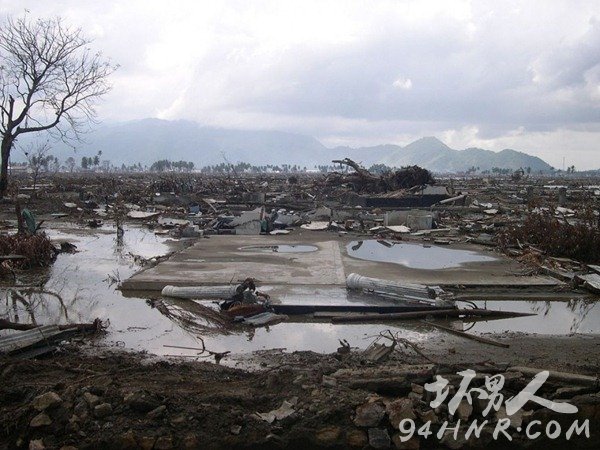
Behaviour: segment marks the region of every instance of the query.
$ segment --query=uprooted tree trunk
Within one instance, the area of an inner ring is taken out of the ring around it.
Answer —
[[[331,161],[334,163],[346,165],[354,169],[354,172],[347,174],[334,174],[326,180],[331,184],[346,183],[351,184],[356,192],[382,193],[402,189],[407,189],[417,186],[429,184],[434,184],[435,180],[429,171],[416,165],[412,166],[404,167],[398,170],[385,173],[380,176],[376,176],[349,158]]]

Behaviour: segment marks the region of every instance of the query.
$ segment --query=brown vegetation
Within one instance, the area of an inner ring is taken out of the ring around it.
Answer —
[[[499,244],[505,248],[526,244],[533,245],[551,256],[566,257],[588,263],[600,262],[600,230],[597,217],[590,211],[585,213],[580,217],[569,222],[566,218],[558,218],[547,212],[533,213],[528,215],[521,224],[510,227],[499,234]]]
[[[10,263],[10,269],[28,269],[36,267],[44,267],[48,266],[54,261],[56,254],[56,250],[49,239],[44,232],[33,235],[25,233],[19,233],[0,236],[0,256],[17,255],[24,257],[20,259],[12,259],[3,263]]]

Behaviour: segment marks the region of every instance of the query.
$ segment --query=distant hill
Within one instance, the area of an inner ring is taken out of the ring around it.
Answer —
[[[437,172],[452,172],[463,171],[471,167],[475,167],[481,170],[488,170],[494,167],[514,169],[531,167],[534,172],[551,170],[551,166],[541,159],[515,150],[507,149],[497,152],[476,148],[470,148],[463,150],[456,150],[452,149],[434,137],[424,137],[404,147],[398,147],[394,151],[382,158],[380,162],[392,166],[401,166],[411,164],[416,164]]]
[[[246,162],[256,165],[271,164],[275,165],[288,164],[311,168],[317,165],[330,164],[331,160],[348,157],[368,167],[377,162],[397,167],[416,164],[437,172],[450,172],[463,171],[473,166],[485,170],[495,167],[516,169],[520,167],[531,167],[532,171],[550,170],[550,166],[541,159],[513,150],[495,152],[474,148],[463,150],[453,150],[434,137],[422,138],[404,147],[392,144],[357,148],[343,147],[327,148],[314,137],[298,134],[275,131],[239,130],[205,127],[191,121],[168,121],[156,119],[134,121],[102,126],[85,136],[85,143],[75,145],[76,153],[69,147],[61,143],[54,144],[53,153],[63,159],[73,155],[78,161],[83,156],[93,156],[101,149],[103,160],[108,160],[114,165],[140,163],[148,165],[161,159],[193,161],[197,167],[222,163],[226,160],[232,163]],[[15,151],[14,160],[22,159],[19,154]]]

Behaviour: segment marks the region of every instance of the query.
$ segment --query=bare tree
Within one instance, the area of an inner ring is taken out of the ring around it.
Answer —
[[[72,173],[73,172],[76,165],[75,159],[71,156],[65,160],[65,165],[68,171]]]
[[[94,104],[101,96],[109,91],[108,76],[117,68],[87,47],[90,41],[83,36],[80,29],[73,29],[65,25],[60,18],[32,20],[27,17],[16,19],[9,17],[0,28],[0,128],[1,144],[0,199],[8,188],[8,165],[11,151],[15,142],[22,134],[48,131],[57,135],[64,140],[79,138],[85,127],[95,116]]]
[[[49,155],[50,146],[47,142],[42,144],[30,144],[27,149],[23,151],[27,159],[29,167],[31,171],[33,179],[33,191],[36,192],[38,179],[41,172],[47,172],[49,169],[51,164],[55,158],[53,155]]]

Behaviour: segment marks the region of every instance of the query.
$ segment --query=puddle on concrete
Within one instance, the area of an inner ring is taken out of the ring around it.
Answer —
[[[456,268],[467,263],[477,263],[497,261],[497,258],[483,254],[481,252],[430,245],[411,243],[399,243],[383,240],[365,240],[361,241],[353,241],[346,246],[347,253],[351,257],[364,260],[393,263],[416,269],[437,269]]]
[[[253,252],[276,253],[300,253],[313,252],[318,250],[318,246],[308,245],[291,245],[284,244],[280,245],[261,245],[245,246],[238,249],[244,251]]]
[[[150,257],[168,253],[173,250],[173,243],[144,229],[127,228],[122,244],[117,243],[114,232],[108,229],[94,230],[63,229],[48,231],[51,238],[67,240],[77,245],[79,252],[74,254],[61,254],[50,269],[35,273],[29,273],[18,281],[22,284],[43,283],[45,289],[59,293],[64,301],[64,309],[54,297],[42,296],[34,301],[36,320],[41,323],[89,322],[96,318],[110,321],[109,333],[94,344],[120,347],[162,355],[195,355],[194,351],[164,347],[170,345],[199,347],[199,336],[205,340],[207,348],[216,351],[229,351],[240,354],[260,350],[284,348],[288,351],[305,350],[327,353],[335,351],[341,338],[348,340],[353,347],[364,348],[370,343],[371,337],[386,329],[402,332],[402,336],[414,342],[422,342],[439,337],[439,333],[418,322],[399,322],[364,324],[332,324],[325,322],[308,322],[295,319],[265,328],[252,329],[239,326],[230,330],[231,334],[223,335],[213,331],[200,332],[185,325],[186,319],[195,313],[193,306],[181,301],[163,299],[163,303],[179,312],[179,316],[168,316],[147,303],[148,298],[125,298],[110,281],[110,277],[123,280],[139,270],[129,253]],[[477,332],[519,331],[544,334],[600,333],[600,308],[597,303],[573,302],[503,302],[485,303],[488,308],[539,313],[539,316],[474,323],[472,331]],[[280,301],[295,303],[301,302],[338,304],[350,301],[374,304],[387,302],[377,297],[349,294],[342,288],[316,286],[312,287],[296,286],[283,291],[273,292]],[[0,304],[0,315],[13,314],[12,307],[7,311],[8,304],[4,300]],[[21,321],[28,321],[25,312],[20,311]],[[227,364],[235,364],[235,358],[222,360]]]

